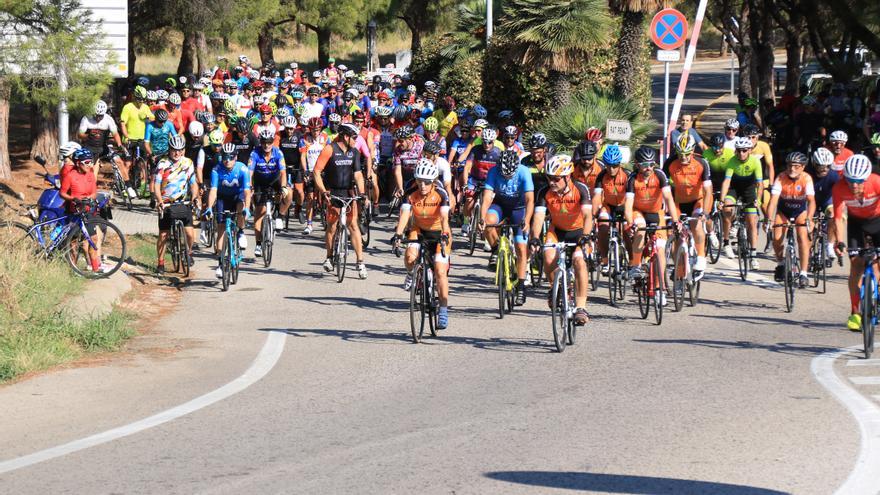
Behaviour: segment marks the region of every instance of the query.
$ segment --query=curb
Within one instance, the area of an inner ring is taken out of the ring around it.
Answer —
[[[702,135],[701,127],[703,115],[708,111],[715,105],[721,101],[729,96],[726,92],[720,96],[710,102],[695,118],[694,127],[698,133]]]
[[[63,303],[63,307],[70,310],[75,317],[81,319],[103,316],[110,313],[116,303],[120,301],[122,297],[132,289],[132,283],[128,276],[120,269],[110,277],[89,281],[84,292]]]

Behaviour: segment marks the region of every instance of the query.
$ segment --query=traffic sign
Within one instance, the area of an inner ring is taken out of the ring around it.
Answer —
[[[629,141],[632,134],[632,128],[630,122],[625,120],[620,120],[608,119],[606,122],[606,129],[605,133],[607,141]]]
[[[680,50],[657,50],[657,60],[661,62],[676,62],[680,60]]]
[[[655,45],[663,50],[673,50],[683,45],[688,33],[688,23],[686,18],[680,11],[671,8],[667,8],[658,12],[653,18],[650,27],[651,38]]]

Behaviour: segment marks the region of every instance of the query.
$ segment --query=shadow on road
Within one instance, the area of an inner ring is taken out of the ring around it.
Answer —
[[[808,329],[825,329],[843,332],[843,325],[826,321],[806,320],[800,320],[784,318],[764,316],[748,315],[728,315],[694,314],[692,317],[712,319],[718,319],[727,321],[731,320],[744,323],[755,324],[776,324],[788,326],[797,326]],[[717,307],[723,307],[726,302],[706,300],[711,304],[713,304]],[[729,307],[748,306],[748,303],[734,303]]]
[[[490,479],[533,486],[570,489],[606,493],[617,493],[662,495],[704,493],[710,493],[716,495],[780,495],[786,492],[749,486],[714,482],[683,479],[597,473],[534,471],[504,471],[486,473],[485,476]]]
[[[699,346],[717,349],[732,349],[765,350],[770,352],[798,356],[812,356],[821,354],[838,348],[831,346],[815,346],[803,344],[791,343],[762,344],[749,341],[733,341],[711,340],[687,339],[633,339],[633,342],[656,344],[675,344]]]

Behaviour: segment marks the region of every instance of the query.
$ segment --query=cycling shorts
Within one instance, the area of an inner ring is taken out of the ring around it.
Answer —
[[[255,175],[253,185],[253,201],[254,205],[262,205],[270,199],[274,200],[276,196],[280,194],[282,189],[282,185],[279,177],[272,181],[265,181],[259,180]]]
[[[701,199],[696,201],[687,203],[678,203],[677,205],[681,215],[682,214],[687,215],[691,217],[695,217],[703,213],[702,206],[703,203]]]
[[[339,218],[342,206],[342,202],[335,199],[331,199],[327,208],[327,219],[328,225],[334,224]],[[350,204],[347,214],[347,222],[350,223],[355,218],[358,213],[358,202],[356,201]],[[343,197],[353,197],[352,191],[348,190],[342,190],[330,189],[329,191],[331,195]]]
[[[126,144],[126,148],[132,160],[137,156],[144,157],[148,154],[147,153],[143,140],[129,140]]]
[[[160,231],[170,231],[173,221],[177,220],[181,220],[186,228],[193,225],[192,216],[192,210],[190,205],[179,202],[166,205],[163,216],[162,214],[158,220],[158,226]]]
[[[583,229],[567,230],[558,229],[551,224],[547,232],[545,243],[547,244],[551,244],[559,242],[572,243],[577,243],[583,236]],[[583,249],[575,249],[572,247],[566,247],[568,258],[569,260],[575,257],[583,257]],[[551,250],[555,250],[555,247],[544,247],[544,251]]]
[[[487,223],[501,223],[505,221],[516,226],[514,232],[514,242],[517,244],[526,244],[527,240],[524,234],[522,225],[525,219],[526,210],[524,206],[516,208],[508,207],[495,203],[488,208],[487,216],[494,215],[498,220],[493,220],[489,219]]]
[[[287,171],[288,181],[291,184],[304,184],[304,170],[300,167],[287,167]]]
[[[634,210],[633,215],[633,220],[634,224],[642,224],[646,225],[651,224],[655,224],[660,227],[664,227],[666,224],[666,215],[662,212],[642,212],[638,210]],[[667,230],[657,230],[656,235],[658,239],[667,239]]]
[[[795,202],[788,204],[781,200],[780,199],[777,211],[777,215],[781,215],[788,219],[796,219],[802,214],[807,211],[807,205],[805,202],[801,204]]]
[[[880,218],[862,219],[850,217],[847,222],[847,247],[851,250],[858,249],[866,247],[868,238],[870,238],[872,245],[876,246],[880,245]]]
[[[223,211],[226,210],[234,212],[237,211],[239,204],[243,203],[241,196],[218,196],[215,203],[214,209],[216,222],[220,224],[224,223],[223,215]]]
[[[429,252],[433,251],[435,255],[434,259],[435,263],[450,264],[450,257],[451,251],[449,243],[445,246],[440,242],[442,233],[440,230],[432,231],[421,231],[418,227],[414,226],[410,228],[407,238],[410,241],[407,248],[420,249],[421,245],[418,241],[420,236],[426,248]],[[447,233],[451,243],[451,234]]]
[[[735,200],[739,199],[743,205],[745,213],[756,213],[755,205],[757,198],[757,184],[735,183],[731,183],[730,189],[728,191],[728,198]]]

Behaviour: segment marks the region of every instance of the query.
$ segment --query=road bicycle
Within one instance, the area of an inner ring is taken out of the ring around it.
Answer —
[[[431,244],[425,241],[420,235],[418,239],[419,247],[419,257],[412,269],[411,278],[409,312],[412,338],[414,343],[420,343],[427,325],[432,337],[436,337],[439,313],[439,298],[434,269],[434,250],[428,249]],[[448,244],[448,238],[440,237],[444,250]],[[394,247],[394,254],[400,258],[401,254],[399,247]]]
[[[635,230],[646,232],[645,245],[643,249],[643,264],[645,268],[644,276],[633,281],[633,290],[636,294],[641,318],[646,319],[653,306],[657,326],[662,323],[663,309],[662,297],[663,293],[663,279],[664,275],[660,267],[659,249],[657,245],[657,230],[671,230],[672,226],[661,226],[652,223],[644,227],[640,227]]]
[[[173,220],[166,243],[167,248],[171,254],[172,260],[172,264],[174,272],[181,272],[184,277],[188,277],[190,273],[188,246],[183,219],[178,219]],[[190,202],[178,202],[168,205],[162,209],[160,215],[170,214],[169,208],[175,205],[185,205],[189,208]]]
[[[550,302],[551,308],[553,337],[556,350],[561,353],[565,350],[567,344],[572,346],[576,340],[577,326],[574,319],[574,313],[576,308],[575,299],[577,288],[577,283],[571,260],[568,254],[570,249],[580,248],[576,243],[557,242],[557,243],[544,244],[544,248],[554,248],[557,253],[556,267],[554,268]]]
[[[608,274],[609,304],[616,307],[625,297],[627,283],[626,276],[626,271],[629,264],[629,254],[624,244],[622,237],[623,226],[624,220],[622,216],[617,216],[613,219],[597,219],[597,223],[609,223],[608,252]]]
[[[878,299],[880,295],[878,291],[878,281],[874,272],[874,267],[880,254],[880,249],[873,247],[849,251],[849,257],[858,256],[864,260],[865,268],[860,281],[860,302],[859,306],[861,319],[861,328],[863,339],[865,358],[870,359],[874,349],[874,335],[878,314]]]
[[[518,283],[515,256],[513,250],[513,230],[515,226],[507,222],[496,224],[488,225],[484,228],[499,228],[499,235],[497,249],[497,258],[494,282],[498,289],[499,317],[503,319],[505,312],[509,313],[513,311],[515,295]]]
[[[260,241],[264,266],[268,268],[271,264],[275,237],[276,236],[275,227],[275,220],[278,214],[275,208],[275,202],[271,195],[266,199],[265,206],[266,211],[261,224],[261,237]]]
[[[529,275],[532,287],[538,288],[544,276],[544,262],[543,253],[538,252],[530,255],[528,265],[528,275]],[[540,235],[539,234],[538,239],[542,244],[546,239],[546,234],[549,228],[550,222],[550,218],[545,218]]]
[[[808,270],[812,276],[812,286],[815,288],[821,286],[820,293],[825,294],[827,286],[827,275],[826,270],[831,266],[831,261],[827,255],[827,248],[828,238],[827,234],[828,220],[823,212],[819,212],[813,219],[814,227],[810,240],[811,240]]]
[[[730,205],[724,205],[724,208],[728,208],[733,209],[733,220],[730,228],[736,232],[736,249],[735,253],[738,260],[738,269],[740,277],[744,281],[746,280],[750,269],[751,255],[750,246],[748,241],[747,226],[744,217],[743,205],[740,201]],[[730,243],[733,244],[733,239]]]
[[[707,261],[712,264],[716,264],[720,258],[721,250],[720,240],[722,236],[720,233],[723,228],[723,218],[721,209],[719,207],[718,193],[715,193],[715,199],[712,210],[707,216],[707,221],[703,223],[707,234],[705,238]],[[719,242],[718,248],[713,247],[709,237],[710,232],[714,232]],[[712,231],[708,230],[710,222],[712,226]]]
[[[98,164],[107,163],[111,165],[113,178],[112,181],[114,191],[121,200],[129,212],[133,207],[132,199],[128,192],[128,185],[123,178],[117,162],[122,157],[121,153],[115,151],[111,148],[107,154],[103,155],[97,159]]]
[[[796,227],[805,227],[805,224],[796,224],[794,219],[789,219],[788,223],[775,224],[771,227],[775,228],[780,227],[785,229],[784,237],[783,258],[784,271],[783,280],[783,284],[785,296],[786,312],[792,312],[795,305],[795,290],[799,285],[800,266]]]
[[[243,257],[241,250],[238,243],[238,236],[241,230],[236,223],[237,212],[225,210],[220,213],[224,223],[224,230],[219,234],[223,244],[220,256],[219,264],[222,272],[221,282],[223,291],[227,291],[230,285],[236,284],[239,276],[239,270]]]
[[[690,217],[686,215],[680,215],[680,228],[674,230],[674,238],[673,242],[674,252],[673,258],[674,260],[672,276],[673,286],[673,296],[674,308],[676,312],[680,312],[684,304],[684,294],[687,289],[689,305],[693,307],[698,303],[700,288],[700,280],[697,279],[695,267],[697,257],[696,246],[690,229],[689,222],[700,217]]]
[[[344,197],[331,195],[331,201],[336,201],[341,203],[339,216],[336,222],[336,229],[332,243],[332,262],[336,272],[337,282],[340,283],[344,280],[349,246],[347,223],[348,212],[354,202],[360,200],[363,196]]]
[[[100,204],[90,200],[72,201],[74,212],[61,217],[40,221],[35,221],[31,226],[15,221],[11,226],[24,232],[21,241],[30,244],[36,256],[47,259],[56,256],[62,256],[74,272],[85,278],[107,278],[120,269],[126,258],[126,238],[117,226],[105,219],[90,215],[92,211],[97,211],[109,202],[109,197]],[[91,263],[93,255],[100,258],[100,267],[95,271]]]

